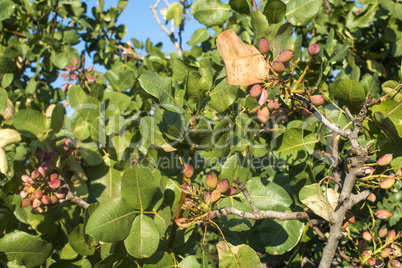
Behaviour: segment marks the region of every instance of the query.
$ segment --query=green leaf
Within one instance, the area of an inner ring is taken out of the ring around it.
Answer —
[[[132,256],[136,258],[148,258],[154,253],[155,253],[158,247],[160,238],[159,234],[159,230],[153,220],[149,217],[141,213],[135,218],[131,228],[130,233],[124,241],[124,243],[128,253]]]
[[[51,118],[51,122],[50,126],[54,133],[58,133],[61,129],[63,127],[65,110],[62,104],[57,104],[54,108],[52,112]]]
[[[107,106],[106,109],[106,114],[108,117],[111,116],[118,116],[122,114],[128,107],[130,103],[131,99],[132,98],[126,95],[126,94],[115,92],[105,92],[104,95],[104,100]]]
[[[113,168],[110,162],[109,158],[106,163],[95,167],[88,168],[88,176],[90,180],[90,186],[91,192],[97,200],[101,204],[115,197],[120,195],[121,191],[122,172]]]
[[[316,183],[309,185],[305,186],[301,189],[299,193],[299,197],[300,201],[313,211],[313,212],[329,222],[330,218],[330,205],[327,199],[323,194],[318,183]]]
[[[272,50],[273,52],[273,58],[276,59],[279,53],[284,50],[288,49],[292,49],[292,51],[294,47],[293,36],[293,25],[292,25],[288,22],[281,25],[275,35],[273,42]]]
[[[7,71],[9,67],[9,61],[7,57],[5,57],[5,55],[1,53],[0,54],[0,78],[4,77],[3,76]],[[0,3],[2,3],[1,1]]]
[[[104,162],[103,161],[102,155],[99,152],[97,144],[94,142],[90,142],[92,143],[81,143],[81,145],[79,148],[80,153],[82,157],[86,162],[89,166],[95,166],[99,165]]]
[[[361,105],[365,100],[365,91],[363,86],[358,82],[350,79],[346,79],[339,82],[336,88],[334,98],[339,101],[339,107],[347,106],[353,114],[357,114],[361,109]]]
[[[0,250],[1,254],[6,256],[8,261],[16,261],[24,265],[29,268],[39,266],[45,263],[47,258],[49,257],[52,251],[52,245],[40,239],[21,231],[14,231],[14,232],[7,234],[2,238],[0,240]]]
[[[230,0],[229,3],[230,7],[235,11],[246,15],[250,14],[250,2],[246,0]]]
[[[171,223],[171,210],[169,206],[166,206],[163,210],[156,212],[155,213],[154,221],[158,228],[159,229],[160,237],[164,237],[165,235],[165,233],[168,227]]]
[[[195,30],[190,39],[190,40],[187,44],[190,46],[194,46],[205,41],[209,39],[210,35],[209,30],[204,28],[200,28],[196,30]]]
[[[274,255],[280,255],[285,253],[289,251],[296,246],[300,239],[302,235],[304,227],[304,223],[299,220],[286,220],[282,221],[274,219],[264,219],[261,224],[260,230],[259,234],[261,242],[265,245],[265,249],[269,254]]]
[[[263,13],[266,17],[269,23],[272,24],[278,23],[282,22],[284,18],[286,15],[286,6],[282,1],[278,0],[273,0],[275,1],[269,1],[265,7]]]
[[[157,124],[161,123],[154,117],[148,116],[141,118],[140,125],[140,130],[143,140],[148,143],[152,145],[161,146],[166,142]]]
[[[174,78],[179,81],[182,81],[186,79],[186,77],[189,73],[190,72],[196,72],[197,70],[196,68],[189,66],[179,59],[173,59],[171,63],[172,64],[173,78]]]
[[[387,94],[387,93],[391,92],[388,96],[389,100],[390,98],[391,100],[399,103],[402,102],[402,87],[399,83],[395,81],[390,80],[381,85],[382,90]],[[400,87],[396,90],[392,91],[394,89],[398,87],[398,86]]]
[[[242,244],[244,245],[239,245],[234,247],[230,247],[219,259],[219,267],[231,268],[244,267],[249,267],[262,268],[263,266],[260,261],[260,259],[256,252],[248,245]]]
[[[273,182],[269,182],[265,179],[257,177],[251,179],[246,182],[246,186],[248,190],[251,197],[258,209],[262,210],[285,211],[293,203],[292,199],[284,188],[277,184]],[[243,202],[247,202],[242,196]]]
[[[239,177],[242,181],[244,183],[246,182],[250,174],[250,170],[248,169],[247,162],[248,164],[247,159],[238,154],[236,154],[229,157],[222,167],[221,173],[219,176],[221,180],[223,179],[227,179],[232,183],[234,179]]]
[[[62,51],[58,53],[52,53],[51,60],[54,65],[58,68],[60,69],[64,69],[67,65],[72,64],[74,64],[74,59],[78,59],[79,61],[80,57],[78,51],[74,48],[69,45],[65,46],[64,46]]]
[[[237,97],[238,86],[233,85],[229,85],[227,82],[226,77],[223,79],[210,91],[209,95],[211,99],[208,103],[207,105],[211,107],[213,109],[219,112],[222,112],[226,110],[229,106],[233,104]]]
[[[99,116],[100,110],[99,108],[100,106],[99,100],[94,97],[89,96],[84,99],[84,100],[81,105],[74,106],[74,110],[78,112],[83,117],[83,121],[87,122],[90,121],[94,120],[95,118]]]
[[[147,71],[146,73],[142,75],[139,79],[141,85],[147,93],[155,97],[159,100],[161,105],[166,109],[178,112],[181,106],[175,96],[174,80],[171,78],[157,74],[151,71]]]
[[[134,165],[129,169],[125,171],[123,175],[122,182],[121,193],[123,198],[135,209],[140,211],[144,211],[151,208],[153,204],[153,201],[158,200],[162,198],[162,194],[156,181],[153,175],[148,168],[143,167],[139,165]]]
[[[124,70],[118,73],[118,76],[114,71],[111,70],[107,71],[105,75],[106,79],[110,82],[110,84],[115,91],[121,92],[127,89],[131,89],[134,85],[137,75],[134,71],[130,70]]]
[[[261,38],[266,36],[268,29],[268,22],[266,17],[259,11],[255,12],[256,11],[252,11],[251,14],[251,24],[255,35],[256,41],[260,40]]]
[[[172,255],[167,252],[160,251],[155,253],[150,257],[150,258],[142,260],[141,265],[142,268],[150,268],[169,267],[174,267],[176,266],[176,262],[172,257]]]
[[[0,88],[0,115],[7,107],[7,100],[8,96],[7,91],[2,88]]]
[[[218,0],[195,0],[191,6],[191,12],[194,16],[197,21],[205,26],[210,27],[216,25],[221,25],[229,18],[231,11],[230,7],[226,4],[225,4]]]
[[[394,1],[390,0],[379,0],[379,3],[392,14],[396,17],[398,18],[398,20],[402,21],[402,3],[398,2],[397,0],[396,4]]]
[[[16,7],[16,3],[15,5],[14,1],[8,0],[2,0],[4,1],[0,1],[0,22],[8,18],[14,14],[14,11]]]
[[[69,104],[75,111],[79,111],[80,110],[82,105],[86,99],[87,97],[86,93],[83,90],[79,85],[73,85],[68,91],[68,96]]]
[[[183,8],[181,4],[179,3],[173,3],[169,5],[168,11],[166,17],[166,21],[171,21],[169,20],[174,19],[174,22],[176,27],[180,26],[181,22],[182,22]]]
[[[256,221],[233,215],[230,214],[228,215],[220,218],[220,219],[222,226],[226,227],[227,228],[231,231],[237,232],[246,231],[250,230],[254,225]],[[220,202],[220,206],[225,207],[233,207],[242,211],[251,212],[252,210],[248,204],[247,202],[242,202],[237,198],[231,196],[225,198]]]
[[[379,127],[386,133],[388,137],[402,137],[402,109],[398,109],[398,103],[387,99],[378,105],[376,105],[371,108],[373,115],[374,123]]]
[[[311,22],[318,12],[322,4],[322,0],[289,0],[286,4],[286,19],[292,24],[296,26],[302,26],[306,25]]]
[[[71,246],[78,254],[83,255],[90,256],[94,254],[98,241],[95,239],[84,233],[84,224],[79,224],[79,225],[75,227],[73,231],[69,234],[68,239],[68,241]]]
[[[277,138],[271,141],[271,148],[273,148],[273,153],[277,156],[286,160],[288,164],[292,165],[296,165],[301,163],[305,161],[310,153],[313,153],[315,144],[319,141],[314,133],[311,133],[303,137],[304,131],[301,129],[292,128],[287,130]]]
[[[85,232],[98,240],[105,242],[114,242],[124,240],[129,234],[132,222],[135,216],[135,212],[131,206],[124,199],[119,197],[108,201],[105,203],[100,205],[90,217],[86,227]]]
[[[45,133],[50,130],[50,123],[46,116],[38,111],[31,109],[25,109],[17,112],[13,117],[13,123],[16,128],[22,133],[20,134],[30,137],[36,137]]]
[[[80,38],[80,36],[75,29],[70,29],[72,30],[67,30],[63,32],[63,42],[66,44],[75,44],[79,42]]]
[[[28,94],[35,94],[38,84],[38,82],[36,80],[36,76],[33,76],[29,81],[25,89],[25,93]]]

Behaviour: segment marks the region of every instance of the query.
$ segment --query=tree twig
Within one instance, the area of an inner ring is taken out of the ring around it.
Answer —
[[[239,188],[242,192],[246,199],[253,211],[254,212],[256,212],[260,211],[258,209],[251,198],[251,196],[249,194],[247,189],[244,184],[240,179],[241,178],[236,178],[232,181],[235,182],[238,186]]]
[[[61,187],[60,185],[60,187],[66,194],[65,198],[58,201],[61,203],[66,201],[70,201],[85,209],[87,209],[88,208],[90,204],[83,200],[79,197],[74,194],[71,190],[69,186],[65,180],[60,174],[59,176],[59,180],[60,180],[63,182]]]

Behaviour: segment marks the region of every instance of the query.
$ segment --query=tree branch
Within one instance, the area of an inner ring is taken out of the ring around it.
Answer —
[[[233,180],[238,186],[239,188],[242,192],[249,204],[253,211],[253,212],[257,212],[259,211],[258,209],[252,200],[250,195],[249,194],[247,189],[244,184],[240,179],[241,178],[237,178]]]
[[[178,52],[178,55],[181,59],[183,51],[181,47],[174,35],[174,33],[173,31],[169,31],[161,22],[158,16],[156,9],[158,6],[160,2],[160,0],[159,0],[154,4],[156,5],[151,5],[150,8],[153,14],[156,21],[162,30],[163,31],[167,34],[176,48]]]
[[[217,217],[221,217],[226,216],[230,214],[238,216],[249,219],[257,220],[266,219],[291,220],[311,219],[310,218],[309,214],[306,212],[287,212],[265,211],[261,211],[259,210],[255,212],[247,212],[239,210],[233,207],[225,207],[220,209],[209,212],[209,218],[212,219]]]
[[[70,201],[85,209],[87,209],[88,208],[90,204],[83,200],[79,197],[74,194],[71,190],[69,186],[65,180],[60,174],[58,178],[63,182],[61,187],[60,187],[66,194],[65,198],[58,201],[61,203],[66,201]]]

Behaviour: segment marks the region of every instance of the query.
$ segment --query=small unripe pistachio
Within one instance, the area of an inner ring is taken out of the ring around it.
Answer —
[[[383,258],[387,258],[390,254],[392,249],[390,248],[384,248],[381,253],[381,257]]]
[[[214,190],[211,194],[210,202],[213,203],[219,200],[221,196],[221,192],[217,191],[219,190]]]
[[[39,206],[37,207],[34,208],[34,206],[31,210],[31,213],[36,214],[40,214],[44,212],[44,210]]]
[[[390,189],[395,183],[395,176],[392,176],[385,178],[380,181],[379,184],[382,189]]]
[[[29,197],[30,201],[34,201],[35,200],[35,196],[33,194]]]
[[[205,202],[210,202],[211,195],[210,192],[207,192],[205,195]]]
[[[258,104],[262,106],[263,105],[266,103],[268,95],[267,90],[263,89],[262,88],[261,94],[258,101]]]
[[[47,196],[43,196],[41,200],[42,203],[46,205],[50,203],[50,198]]]
[[[213,171],[209,173],[206,177],[206,182],[207,186],[211,189],[215,189],[217,187],[218,181],[217,175]]]
[[[390,230],[387,236],[386,241],[392,241],[396,236],[396,232],[395,230],[391,230],[391,232]]]
[[[59,175],[60,174],[54,173],[50,175],[50,181],[53,181],[58,179]]]
[[[307,118],[308,117],[312,116],[313,114],[307,109],[303,109],[302,111],[302,115]]]
[[[377,218],[382,219],[387,219],[393,216],[393,213],[389,212],[388,210],[382,209],[380,210],[378,210],[376,214]]]
[[[65,193],[64,192],[59,190],[59,192],[58,190],[55,194],[58,199],[64,199],[65,197]]]
[[[61,181],[59,180],[54,180],[50,182],[49,185],[50,188],[55,189],[59,188],[60,184],[61,186]]]
[[[308,48],[308,53],[313,57],[314,57],[320,54],[320,46],[316,43],[311,44]]]
[[[42,177],[43,178],[47,177],[46,176],[46,171],[44,167],[40,166],[38,169],[38,171]]]
[[[41,190],[37,190],[36,192],[35,190],[34,196],[35,194],[35,198],[39,200],[40,199],[42,198],[43,194]]]
[[[27,198],[23,200],[21,204],[21,207],[26,207],[30,205],[31,204],[31,200],[28,198]]]
[[[375,169],[373,167],[369,166],[365,166],[363,167],[364,169],[365,175],[369,175],[373,173],[374,173]]]
[[[268,103],[268,105],[267,105],[269,110],[271,111],[276,110],[280,107],[280,103],[278,101],[274,100],[270,100]]]
[[[258,110],[257,115],[259,121],[264,124],[268,121],[270,113],[269,112],[268,108],[266,107],[262,107],[262,108]]]
[[[41,205],[41,201],[35,198],[32,204],[32,208],[35,208],[40,206]]]
[[[78,74],[72,74],[70,77],[71,80],[76,80],[78,76],[76,75]]]
[[[187,178],[191,178],[192,177],[194,173],[194,169],[192,165],[187,163],[184,163],[183,169],[183,173]]]
[[[368,200],[373,203],[376,201],[376,195],[373,193],[372,193],[367,197],[367,201]]]
[[[376,259],[372,257],[367,260],[367,265],[372,266],[374,266],[376,263]]]
[[[393,154],[389,154],[391,153],[384,155],[378,159],[377,164],[380,166],[385,166],[390,164],[393,159]]]
[[[348,221],[349,222],[353,224],[355,223],[355,217],[352,212],[348,210],[345,215],[345,216]]]
[[[87,70],[89,72],[93,71],[94,67],[93,65],[92,65],[88,67]]]
[[[287,121],[287,116],[284,109],[282,108],[278,108],[277,110],[273,111],[271,116],[274,123],[278,124],[282,124]]]
[[[388,229],[385,227],[382,227],[378,232],[380,238],[381,236],[381,238],[386,236],[388,232]]]
[[[180,219],[175,219],[175,223],[176,223],[178,227],[185,228],[187,228],[191,226],[191,224],[189,223],[187,218],[178,218]]]
[[[55,204],[58,203],[58,200],[56,196],[52,195],[51,194],[50,199],[51,204]]]
[[[342,223],[342,225],[341,229],[344,230],[348,227],[349,223],[345,218]]]
[[[38,179],[40,177],[40,173],[36,170],[34,170],[31,174],[31,178],[34,180]]]
[[[259,42],[259,48],[261,52],[265,54],[266,53],[269,51],[269,41],[265,38],[261,38]]]
[[[96,79],[94,77],[90,76],[88,78],[87,76],[87,81],[90,83],[92,83],[96,81]]]
[[[74,65],[78,65],[78,59],[76,58],[74,58]]]
[[[27,179],[30,178],[28,175],[24,174],[25,175],[22,175],[21,179],[23,182],[27,182]]]
[[[288,62],[293,58],[294,54],[294,52],[293,51],[288,49],[289,50],[285,50],[279,53],[277,60],[282,63],[283,63],[283,64]]]
[[[361,233],[362,238],[367,241],[370,241],[372,238],[371,234],[367,231],[366,230],[362,230]]]
[[[229,190],[230,190],[229,196],[230,195],[235,195],[238,191],[238,189],[236,187],[232,186],[231,185]]]
[[[229,190],[230,186],[230,182],[226,179],[225,179],[223,180],[222,180],[218,182],[216,190],[220,192],[220,193],[224,193]]]
[[[366,258],[373,253],[372,252],[371,250],[366,250],[364,251],[363,252],[363,256]]]
[[[22,199],[23,197],[23,199],[27,197],[28,193],[26,191],[22,190],[21,192],[20,190],[20,195]]]
[[[316,106],[320,106],[324,104],[325,102],[325,100],[323,96],[321,95],[313,95],[310,100],[312,104]]]
[[[274,61],[271,66],[274,72],[278,74],[281,74],[285,71],[285,67],[283,63],[279,61]]]
[[[262,88],[260,84],[256,84],[252,86],[250,90],[250,96],[256,98],[260,96],[262,91]]]
[[[361,252],[362,251],[366,248],[367,244],[365,240],[360,240],[358,243],[358,248]]]

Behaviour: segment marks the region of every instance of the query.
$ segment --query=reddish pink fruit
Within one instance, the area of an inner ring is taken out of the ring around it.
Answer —
[[[381,253],[381,257],[383,258],[387,258],[391,253],[391,248],[384,248]]]
[[[42,198],[43,194],[41,190],[37,190],[36,192],[35,190],[34,196],[35,194],[35,198],[39,200],[40,199]]]
[[[283,63],[279,61],[274,61],[271,66],[273,71],[278,74],[282,74],[285,70],[285,67]]]
[[[391,230],[388,234],[386,240],[386,241],[390,241],[394,240],[396,236],[396,232],[395,230]]]
[[[27,198],[23,200],[21,204],[21,207],[26,207],[30,205],[31,204],[31,200],[28,198]]]
[[[259,45],[258,46],[261,52],[265,54],[266,53],[269,51],[269,41],[265,38],[261,38],[259,42]]]
[[[370,250],[365,250],[367,251],[363,251],[363,256],[366,258],[372,254],[372,251]]]
[[[269,110],[271,111],[276,110],[279,108],[280,108],[280,103],[278,101],[274,100],[270,100],[268,103],[268,105],[267,105]]]
[[[349,223],[345,218],[342,222],[342,226],[341,229],[344,230],[348,227]]]
[[[68,146],[64,145],[63,148],[64,151],[69,151],[70,148]]]
[[[380,181],[379,184],[382,189],[390,189],[395,183],[395,176],[392,176],[385,178]]]
[[[69,73],[64,73],[60,75],[62,76],[60,77],[62,77],[66,79],[69,75]]]
[[[64,199],[65,197],[65,193],[62,191],[57,191],[55,194],[58,199]]]
[[[263,105],[266,103],[268,95],[267,90],[263,89],[262,90],[261,94],[258,100],[258,104],[262,106]]]
[[[316,106],[320,106],[324,104],[325,102],[325,100],[323,96],[321,95],[313,95],[310,100],[312,104]]]
[[[219,200],[221,196],[221,192],[217,191],[219,190],[214,190],[211,194],[210,202],[213,203]]]
[[[27,192],[22,190],[21,192],[20,190],[20,195],[22,199],[26,198],[28,194]]]
[[[69,146],[69,147],[73,146],[73,143],[70,139],[66,138],[65,141],[65,145]]]
[[[262,108],[258,110],[257,115],[259,121],[263,124],[265,124],[268,120],[270,115],[269,111],[267,107],[262,107]]]
[[[252,86],[250,90],[250,96],[256,98],[260,96],[262,91],[262,88],[260,84],[256,84]]]
[[[23,182],[27,182],[27,179],[30,178],[28,175],[24,174],[25,175],[22,175],[21,179]]]
[[[77,74],[72,74],[70,77],[71,80],[76,80],[77,78]]]
[[[371,234],[367,231],[366,230],[362,230],[361,233],[362,238],[367,241],[370,241],[372,238]]]
[[[388,210],[382,209],[380,210],[378,210],[376,214],[377,218],[382,219],[387,219],[393,216],[393,213],[389,212]]]
[[[304,109],[303,111],[302,109],[302,115],[307,118],[308,117],[312,116],[313,115],[308,109]]]
[[[367,260],[367,265],[372,266],[374,266],[376,263],[376,259],[372,257]]]
[[[92,83],[96,81],[94,77],[90,76],[88,78],[87,76],[87,81],[90,83]]]
[[[211,195],[210,192],[207,192],[205,195],[205,202],[210,202]]]
[[[58,179],[59,178],[59,174],[55,173],[54,173],[50,175],[50,181],[53,181]]]
[[[52,195],[51,197],[50,195],[50,200],[51,204],[55,204],[58,203],[58,200],[56,196]]]
[[[377,164],[380,166],[385,166],[390,164],[393,159],[393,154],[389,154],[391,153],[384,155],[378,159]]]
[[[44,196],[41,198],[41,202],[46,205],[50,203],[51,202],[49,197],[48,196]]]
[[[55,189],[59,188],[60,184],[61,186],[61,181],[59,180],[54,180],[50,182],[49,185],[50,188]]]
[[[223,180],[222,180],[218,182],[216,190],[220,192],[220,193],[224,193],[228,191],[230,187],[230,183],[229,180],[225,179]]]
[[[283,64],[288,62],[293,58],[294,54],[294,52],[293,51],[288,49],[289,50],[285,50],[279,53],[277,60],[282,63],[283,63]]]
[[[88,67],[87,70],[89,72],[93,71],[94,67],[93,65],[92,65]]]
[[[189,223],[187,218],[178,218],[180,219],[175,219],[175,223],[176,223],[178,227],[185,228],[187,228],[191,226],[191,223]]]
[[[31,178],[34,180],[38,179],[40,176],[40,175],[39,171],[35,170],[31,173]]]
[[[34,201],[35,197],[36,196],[32,195],[29,197],[30,201]]]
[[[365,175],[369,175],[374,173],[375,169],[373,167],[369,166],[365,166],[363,167],[364,169]]]
[[[190,164],[184,163],[183,172],[183,173],[187,178],[191,178],[192,177],[194,173],[194,169],[192,165]]]
[[[40,166],[38,169],[38,171],[42,177],[43,178],[47,177],[46,176],[46,169],[44,167]]]
[[[74,65],[78,65],[78,59],[76,58],[74,58]]]
[[[380,238],[381,236],[381,238],[386,236],[388,232],[388,229],[386,227],[382,227],[379,231],[378,234]]]
[[[229,195],[235,195],[238,191],[238,189],[236,187],[232,186],[230,186],[230,187],[229,191],[230,189]]]
[[[376,197],[375,194],[371,193],[367,198],[367,200],[368,200],[373,203],[376,201]]]
[[[397,259],[393,259],[389,261],[389,268],[400,268],[401,266],[401,265],[400,261],[396,260]]]
[[[209,173],[206,177],[206,182],[207,186],[211,189],[215,189],[217,187],[218,181],[217,175],[213,172],[213,171]]]
[[[308,53],[313,57],[314,57],[320,54],[320,46],[318,44],[315,43],[311,44],[308,48]]]
[[[35,208],[40,206],[41,205],[41,201],[35,198],[32,204],[32,208]]]

